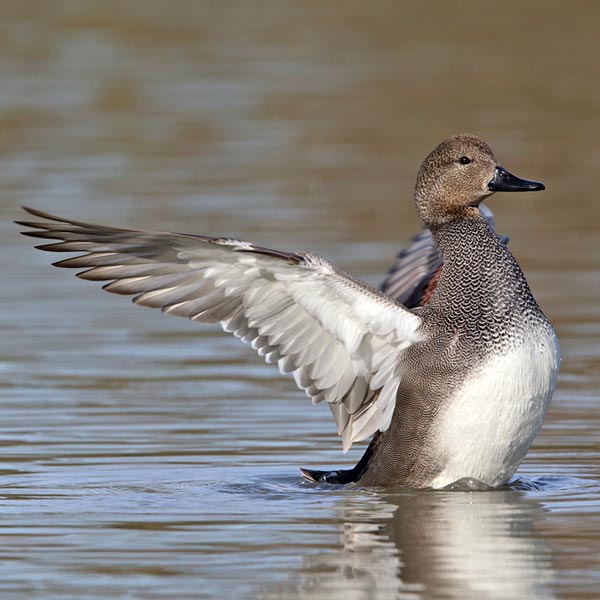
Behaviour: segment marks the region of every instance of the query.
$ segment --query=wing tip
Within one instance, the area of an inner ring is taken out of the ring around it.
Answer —
[[[36,217],[57,221],[62,221],[65,220],[55,215],[41,210],[26,206],[22,205],[21,208],[24,211]]]
[[[347,436],[343,436],[342,439],[342,449],[344,454],[345,454],[351,449],[353,442],[353,438],[349,435]]]

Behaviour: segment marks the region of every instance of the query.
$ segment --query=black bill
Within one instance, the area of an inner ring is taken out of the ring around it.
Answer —
[[[521,179],[512,174],[502,167],[497,165],[493,179],[488,184],[488,190],[495,192],[502,191],[506,192],[529,191],[538,191],[545,189],[544,183]]]

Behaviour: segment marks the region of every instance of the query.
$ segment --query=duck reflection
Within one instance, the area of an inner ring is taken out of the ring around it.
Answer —
[[[488,492],[406,492],[364,497],[343,498],[339,506],[342,522],[339,548],[333,551],[310,556],[285,584],[269,591],[269,596],[282,598],[381,599],[453,598],[496,599],[553,598],[552,585],[554,577],[550,549],[546,542],[535,530],[534,524],[545,515],[541,504],[516,490]]]

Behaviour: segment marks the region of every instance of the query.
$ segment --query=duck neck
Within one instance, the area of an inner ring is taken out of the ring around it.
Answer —
[[[430,227],[432,235],[439,247],[445,264],[450,264],[458,258],[464,260],[469,256],[473,256],[482,250],[497,246],[495,242],[499,241],[497,234],[493,231],[486,219],[479,213],[478,215],[455,219],[435,225]]]
[[[484,217],[479,214],[471,217],[454,220],[431,228],[432,234],[441,251],[444,265],[439,283],[431,302],[432,306],[443,304],[445,310],[457,311],[463,313],[475,311],[479,316],[486,315],[493,319],[505,317],[509,313],[523,308],[523,305],[536,306],[522,271],[505,244],[492,229]]]

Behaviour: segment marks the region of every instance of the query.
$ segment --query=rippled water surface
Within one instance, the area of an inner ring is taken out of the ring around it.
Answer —
[[[0,596],[8,598],[378,598],[598,598],[600,594],[600,364],[599,105],[597,6],[592,3],[487,4],[431,2],[424,7],[385,2],[106,2],[5,3],[0,29],[0,155],[2,274],[0,373]],[[48,266],[51,257],[35,251],[12,223],[23,203],[76,218],[121,225],[236,236],[276,247],[313,250],[374,283],[382,278],[395,253],[418,228],[410,197],[418,162],[441,138],[466,130],[487,138],[507,168],[547,184],[544,194],[494,197],[490,203],[538,299],[558,330],[564,355],[557,393],[543,428],[510,489],[492,492],[427,492],[337,489],[300,483],[298,466],[354,464],[364,448],[343,455],[327,407],[313,406],[292,384],[220,331],[138,308]]]

